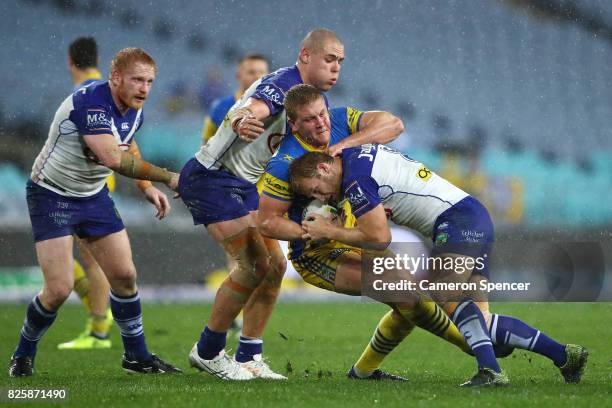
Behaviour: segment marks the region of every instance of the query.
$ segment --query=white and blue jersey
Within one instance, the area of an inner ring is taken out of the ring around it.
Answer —
[[[106,178],[113,172],[100,163],[84,142],[83,135],[110,134],[114,135],[118,145],[123,150],[127,150],[133,139],[135,133],[143,123],[142,110],[130,109],[123,115],[119,112],[112,99],[110,88],[107,81],[95,81],[79,88],[71,95],[64,100],[55,114],[46,143],[36,159],[30,177],[33,182],[58,194],[69,197],[89,197],[95,195],[105,186]]]
[[[483,268],[473,270],[488,278],[489,274],[487,257],[494,239],[494,230],[492,221],[487,210],[480,202],[446,180],[438,176],[421,163],[410,158],[393,149],[383,145],[370,144],[342,150],[342,192],[345,200],[350,204],[353,214],[358,218],[382,203],[388,217],[396,224],[411,228],[432,239],[434,245],[432,255],[444,253],[464,254],[475,258],[482,257]]]
[[[426,236],[431,236],[434,224],[439,215],[469,195],[465,192],[429,170],[421,163],[411,159],[397,151],[384,145],[369,144],[343,150],[343,171],[342,190],[351,206],[354,215],[358,217],[382,203],[388,216],[394,223],[414,229]]]
[[[263,101],[269,107],[270,115],[264,122],[264,131],[256,140],[248,143],[239,138],[231,127],[228,113],[215,134],[183,168],[180,175],[178,191],[183,201],[190,211],[195,224],[208,224],[235,219],[246,215],[258,208],[259,197],[256,184],[265,171],[266,165],[287,133],[287,121],[284,105],[285,94],[291,87],[303,83],[297,65],[280,69],[261,78],[250,86],[229,111],[242,107],[250,97]]]
[[[261,100],[267,105],[270,111],[270,115],[264,122],[264,132],[255,140],[248,143],[239,138],[231,127],[228,113],[215,134],[195,155],[196,159],[209,170],[225,169],[234,175],[251,183],[256,184],[263,173],[266,165],[287,131],[284,103],[285,94],[290,88],[303,82],[297,66],[282,68],[261,78],[251,85],[232,107],[230,111],[244,106],[249,98]]]

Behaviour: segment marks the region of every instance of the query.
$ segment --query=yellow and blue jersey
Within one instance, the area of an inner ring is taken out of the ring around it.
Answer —
[[[292,201],[292,195],[289,186],[289,167],[292,160],[301,156],[311,151],[323,151],[327,149],[318,149],[310,145],[299,136],[288,131],[274,155],[267,164],[263,178],[262,189],[261,193],[283,201]],[[331,124],[329,145],[333,145],[341,141],[359,130],[359,125],[363,112],[350,107],[342,107],[330,109],[330,122]]]
[[[85,79],[74,88],[73,91],[77,91],[78,89],[89,85],[96,81],[102,80],[102,76],[100,72],[96,70],[87,75]]]
[[[241,96],[238,92],[237,94],[229,95],[217,99],[212,103],[205,120],[203,134],[203,139],[205,143],[214,135],[226,116],[230,109]]]
[[[300,223],[304,205],[303,200],[295,200],[290,190],[289,183],[289,166],[293,160],[311,151],[322,151],[326,149],[318,149],[310,145],[297,134],[293,134],[289,131],[284,138],[275,154],[268,163],[261,182],[261,193],[278,200],[292,202],[288,215],[291,220]],[[334,145],[358,131],[363,112],[350,107],[330,109],[330,140],[329,145]],[[306,245],[303,241],[291,241],[291,258],[299,256]]]

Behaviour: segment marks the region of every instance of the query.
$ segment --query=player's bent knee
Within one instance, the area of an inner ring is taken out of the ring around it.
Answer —
[[[286,258],[283,257],[279,259],[273,259],[273,269],[276,273],[276,275],[280,276],[281,280],[284,275],[287,269],[288,264]]]
[[[271,266],[266,274],[262,284],[269,288],[273,288],[277,289],[281,286],[283,278],[287,268],[287,262],[285,258],[279,259],[274,259],[273,257]]]
[[[232,281],[242,286],[253,289],[261,283],[271,266],[271,257],[261,237],[255,228],[249,228],[225,240],[222,243],[227,252],[234,260],[236,264],[234,268],[230,273]]]
[[[127,292],[131,292],[135,290],[136,284],[136,278],[137,276],[135,268],[123,268],[114,272],[108,276],[108,280],[113,291],[120,294],[124,294]]]
[[[61,306],[68,298],[73,288],[69,283],[59,282],[55,282],[50,284],[45,285],[43,292],[43,296],[48,306],[55,310]]]

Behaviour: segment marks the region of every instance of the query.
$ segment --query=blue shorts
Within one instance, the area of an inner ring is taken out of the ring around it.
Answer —
[[[201,224],[208,225],[213,223],[235,219],[245,216],[258,209],[259,196],[255,185],[224,170],[208,170],[193,157],[185,165],[181,171],[178,188],[179,195],[191,213],[195,225]]]
[[[475,198],[468,196],[457,203],[439,215],[435,222],[432,239],[434,245],[432,251],[433,256],[445,253],[454,253],[469,256],[478,260],[472,273],[478,273],[489,279],[489,259],[494,240],[494,227],[487,209]]]
[[[75,234],[81,238],[105,236],[123,230],[124,225],[106,186],[101,191],[90,197],[66,197],[38,185],[28,180],[26,187],[26,195],[30,218],[35,242]]]

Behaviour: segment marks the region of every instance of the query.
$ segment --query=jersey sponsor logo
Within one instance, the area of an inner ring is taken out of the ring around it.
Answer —
[[[441,246],[445,245],[448,241],[448,237],[449,237],[448,233],[444,232],[440,233],[437,233],[434,242],[435,247],[436,246]]]
[[[283,104],[284,98],[284,94],[282,90],[273,84],[266,84],[263,88],[259,89],[256,93],[256,95],[268,100],[274,103],[279,105]]]
[[[371,163],[374,159],[374,155],[371,153],[377,148],[372,144],[366,144],[361,147],[361,151],[359,155],[358,154],[358,159],[363,157],[367,158]]]
[[[425,181],[429,180],[431,178],[432,172],[427,168],[423,165],[421,165],[421,166],[417,172],[417,177]]]
[[[284,198],[288,198],[291,194],[289,184],[273,176],[268,173],[264,174],[264,190],[270,193]]]
[[[437,228],[437,230],[444,230],[448,228],[449,227],[449,223],[448,222],[444,222],[440,224],[439,224]]]
[[[461,233],[464,241],[469,242],[480,242],[484,239],[484,235],[485,235],[483,231],[479,231],[473,230],[467,229],[469,230],[462,230]]]
[[[359,185],[357,181],[351,183],[346,190],[345,196],[352,208],[353,212],[356,212],[369,204],[369,201],[365,195],[365,194]]]
[[[87,128],[91,130],[99,128],[110,128],[112,123],[111,124],[111,119],[104,110],[98,109],[87,109]]]
[[[129,123],[125,122],[124,121],[121,125],[121,129],[122,131],[129,130]]]

